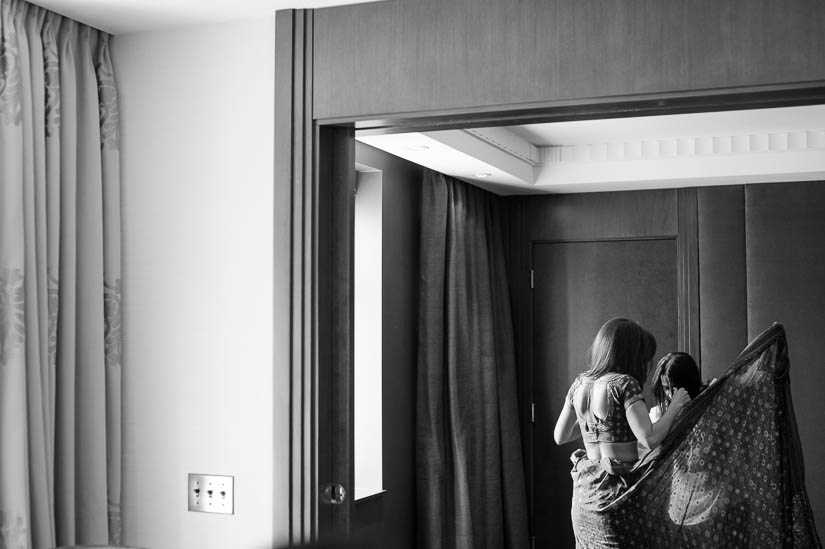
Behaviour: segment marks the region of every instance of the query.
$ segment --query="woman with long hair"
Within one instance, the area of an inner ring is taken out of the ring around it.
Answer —
[[[585,450],[578,449],[572,456],[573,498],[571,514],[577,547],[620,547],[620,541],[615,534],[620,516],[600,511],[627,490],[633,479],[633,468],[638,458],[638,442],[655,449],[666,436],[674,420],[690,398],[686,389],[678,389],[673,392],[669,405],[659,421],[652,423],[642,396],[642,389],[656,349],[655,337],[637,323],[625,318],[615,318],[606,322],[597,333],[587,355],[587,369],[573,380],[555,427],[554,439],[560,445],[582,436]]]
[[[663,356],[657,364],[652,375],[652,391],[656,403],[649,413],[652,422],[658,421],[671,402],[671,397],[674,391],[681,388],[686,390],[691,399],[696,398],[707,385],[702,382],[699,369],[694,359],[690,354],[682,352],[672,352]]]

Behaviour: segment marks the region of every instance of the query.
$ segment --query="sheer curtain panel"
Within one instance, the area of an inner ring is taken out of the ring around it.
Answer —
[[[59,545],[119,543],[120,532],[121,420],[120,239],[119,157],[117,100],[107,34],[28,3],[16,0],[0,0],[0,287],[0,549],[43,549]]]

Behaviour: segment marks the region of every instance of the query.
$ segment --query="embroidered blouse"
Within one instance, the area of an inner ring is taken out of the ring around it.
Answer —
[[[630,428],[626,415],[626,410],[635,403],[643,399],[641,387],[636,379],[626,374],[607,374],[598,378],[592,378],[580,373],[573,382],[567,394],[567,399],[576,412],[579,424],[584,442],[606,442],[610,443],[631,442],[638,440]],[[598,382],[606,384],[607,406],[607,415],[603,418],[599,418],[590,410],[591,421],[584,415],[588,410],[578,410],[575,404],[577,391],[581,390],[590,392],[585,402],[590,403],[592,395],[593,387]]]

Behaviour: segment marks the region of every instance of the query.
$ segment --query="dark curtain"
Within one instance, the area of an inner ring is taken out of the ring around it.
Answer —
[[[801,445],[791,400],[788,353],[785,332],[781,325],[776,324],[755,339],[721,377],[695,399],[678,420],[661,446],[643,461],[639,468],[645,473],[631,489],[602,511],[611,514],[622,546],[661,547],[821,547],[805,486]],[[588,547],[600,547],[597,531],[594,539],[583,540]]]
[[[416,455],[419,548],[481,548],[526,547],[528,543],[526,495],[518,416],[514,341],[503,242],[502,215],[497,196],[442,174],[427,171],[423,181],[421,245],[418,373],[417,378]]]

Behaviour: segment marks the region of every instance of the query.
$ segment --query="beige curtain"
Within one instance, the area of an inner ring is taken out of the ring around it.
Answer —
[[[120,530],[121,416],[120,244],[118,119],[116,95],[108,44],[108,35],[23,1],[0,0],[0,287],[0,548],[46,548],[62,545],[119,543]]]

